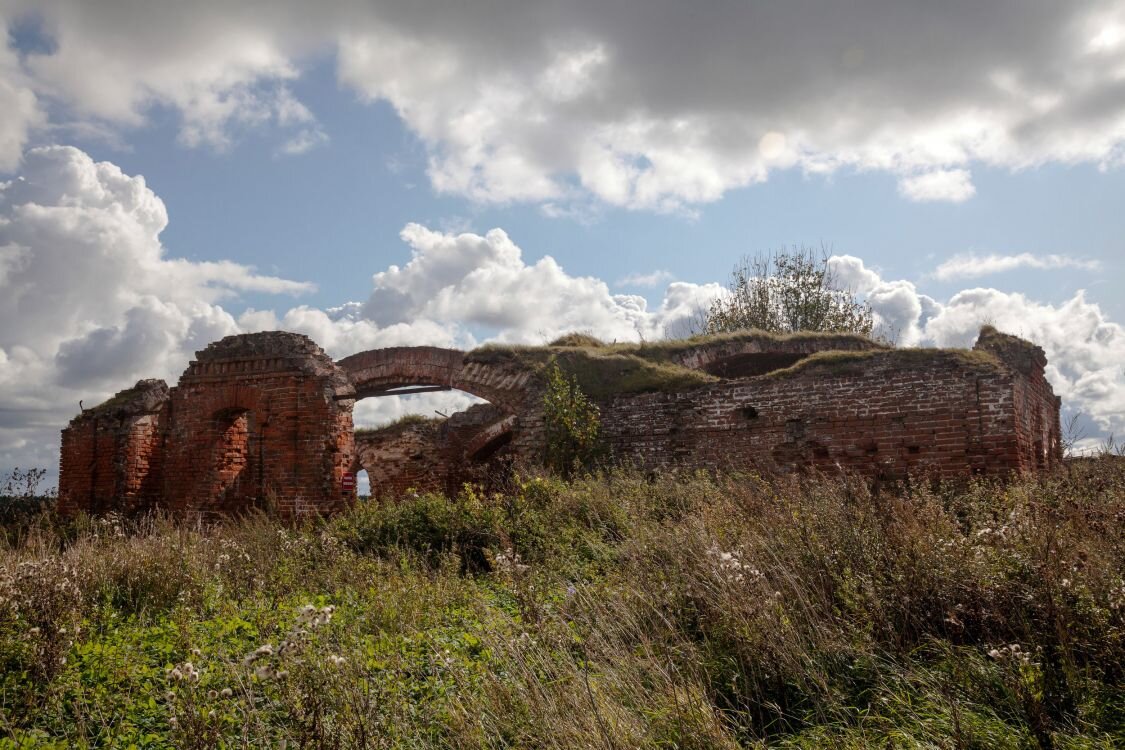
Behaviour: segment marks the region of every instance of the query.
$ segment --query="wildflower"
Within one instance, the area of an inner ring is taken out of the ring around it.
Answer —
[[[219,694],[225,698],[230,697],[234,694],[231,688],[227,687],[222,689]]]
[[[330,655],[328,658],[330,662],[334,665],[339,666],[346,663],[346,658],[342,656],[338,655]]]
[[[519,554],[509,547],[508,549],[494,555],[494,559],[497,569],[506,572],[523,572],[529,569],[529,565],[523,564]]]
[[[219,694],[216,690],[213,689],[208,691],[208,699],[213,700],[217,699]]]
[[[298,612],[297,623],[298,626],[307,625],[314,628],[326,624],[330,621],[335,610],[334,605],[328,605],[322,608],[318,608],[310,604],[306,604],[299,608]]]
[[[190,662],[186,662],[172,667],[168,672],[168,678],[176,682],[186,680],[192,682],[198,682],[200,678],[200,673],[196,667]]]

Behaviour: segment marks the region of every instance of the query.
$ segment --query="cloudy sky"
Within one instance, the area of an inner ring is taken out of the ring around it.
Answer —
[[[1038,342],[1051,358],[1049,377],[1093,440],[1125,428],[1125,1],[1025,0],[683,3],[660,0],[447,3],[419,0],[303,2],[0,0],[0,316],[0,468],[57,465],[58,431],[76,411],[147,375],[175,380],[195,351],[228,333],[280,328],[308,333],[336,357],[387,344],[470,346],[488,339],[537,343],[576,328],[617,340],[662,337],[714,296],[739,256],[799,244],[829,247],[841,277],[866,298],[901,345],[970,345],[982,321]],[[454,408],[464,401],[449,393],[423,405],[370,399],[360,404],[359,421],[373,423],[407,409]]]

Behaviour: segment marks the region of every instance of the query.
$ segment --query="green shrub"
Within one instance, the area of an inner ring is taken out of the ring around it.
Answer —
[[[57,527],[45,522],[0,551],[0,747],[333,747],[438,747],[653,748],[818,747],[1109,748],[1125,740],[1125,461],[1073,462],[1056,475],[871,491],[850,478],[686,475],[656,478],[626,470],[572,480],[520,476],[502,493],[426,494],[360,505],[336,517],[292,528],[260,513],[203,528],[156,518],[128,523],[113,518]]]
[[[569,476],[577,470],[590,468],[601,455],[603,448],[600,438],[600,409],[589,398],[579,385],[575,376],[566,374],[555,361],[546,370],[546,389],[543,397],[544,419],[546,434],[545,461],[548,466],[563,476]]]

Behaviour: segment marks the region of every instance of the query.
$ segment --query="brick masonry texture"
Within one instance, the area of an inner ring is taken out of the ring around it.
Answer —
[[[517,357],[472,357],[463,352],[431,347],[400,347],[362,352],[335,363],[308,337],[279,331],[228,337],[199,352],[174,388],[158,380],[143,380],[96,408],[84,410],[62,431],[59,512],[140,512],[156,508],[220,516],[253,507],[271,507],[285,518],[335,512],[356,499],[344,476],[366,469],[374,495],[393,497],[409,491],[456,491],[464,482],[483,483],[513,460],[539,461],[544,445],[541,369]],[[1059,402],[1044,376],[1046,358],[1037,346],[985,327],[973,350],[895,350],[855,336],[741,337],[694,341],[669,351],[668,362],[714,375],[707,385],[680,390],[620,393],[599,397],[605,443],[613,460],[648,470],[848,470],[877,479],[1009,474],[1051,469],[1061,461]],[[457,388],[489,401],[442,420],[415,420],[356,434],[351,420],[355,400],[419,388]]]

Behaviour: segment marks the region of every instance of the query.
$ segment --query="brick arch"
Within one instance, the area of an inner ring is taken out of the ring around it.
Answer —
[[[250,386],[238,385],[199,394],[194,403],[194,409],[201,413],[210,414],[216,414],[226,411],[240,411],[269,413],[269,396],[260,389]]]
[[[355,390],[355,399],[384,395],[393,389],[409,386],[431,386],[460,390],[486,400],[508,412],[518,412],[524,403],[532,372],[468,361],[463,351],[433,347],[392,347],[361,352],[340,360],[337,364],[349,378]]]

